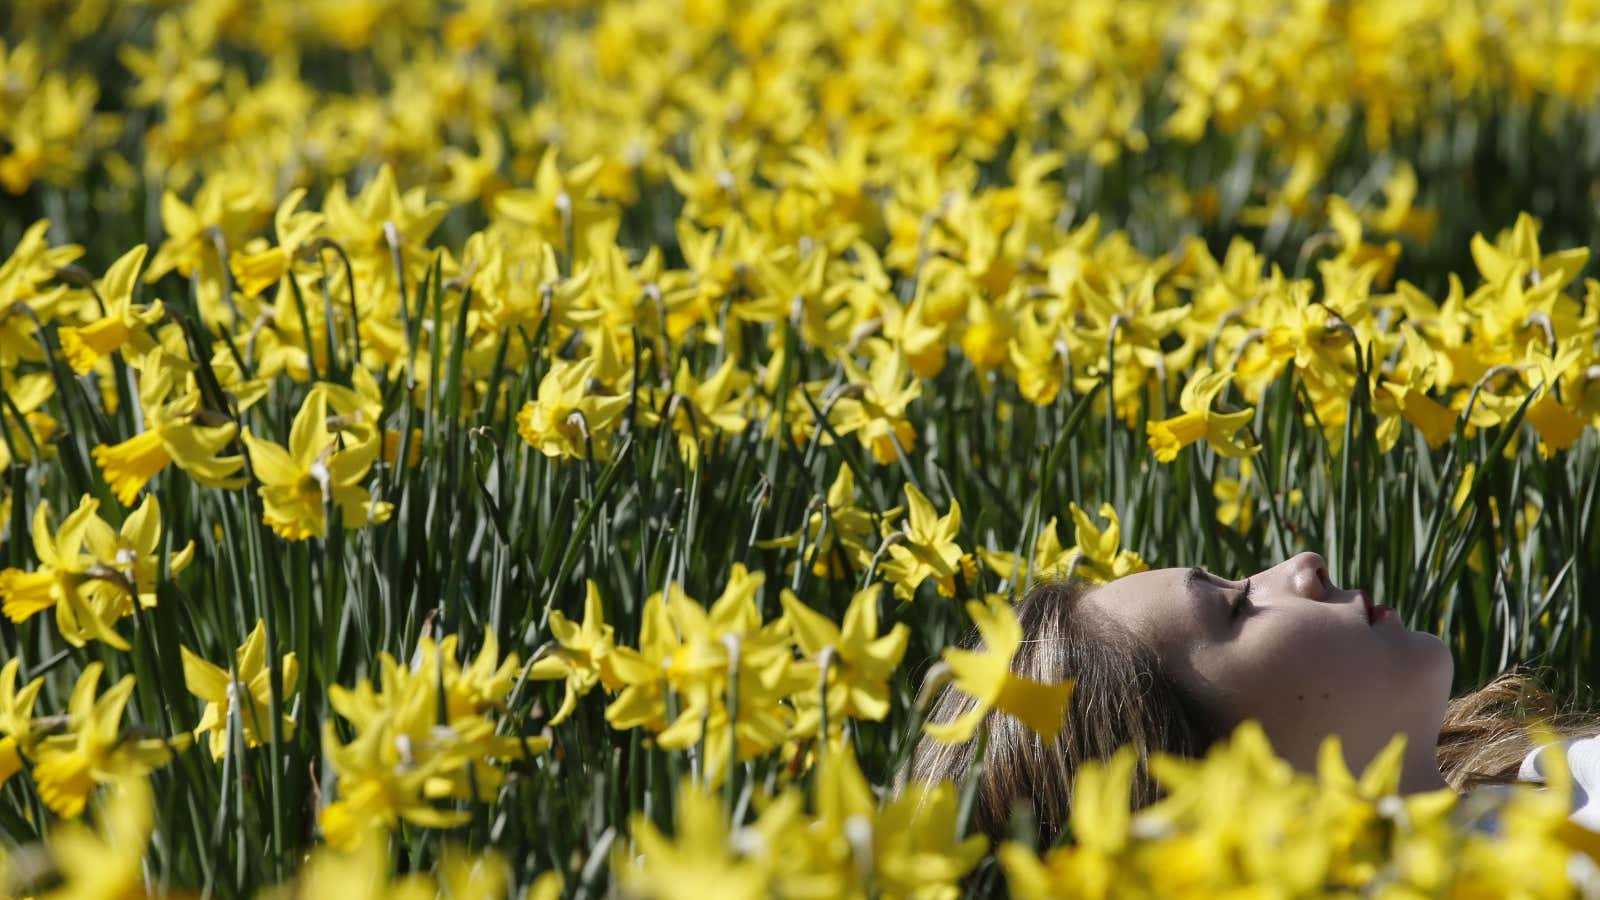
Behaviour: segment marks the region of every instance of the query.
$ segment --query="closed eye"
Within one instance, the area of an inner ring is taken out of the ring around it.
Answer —
[[[1242,615],[1245,609],[1249,606],[1253,587],[1250,580],[1246,579],[1245,586],[1236,596],[1235,601],[1232,606],[1232,611],[1231,618],[1235,620],[1239,619]]]
[[[1194,597],[1207,596],[1207,602],[1213,602],[1208,598],[1220,594],[1220,590],[1229,586],[1210,579],[1216,578],[1200,566],[1189,568],[1184,579],[1184,590]],[[1236,593],[1228,604],[1228,619],[1230,623],[1243,617],[1250,607],[1250,600],[1253,593],[1253,586],[1250,580],[1246,579],[1244,588]],[[1216,590],[1217,594],[1203,594],[1199,591],[1202,585]]]

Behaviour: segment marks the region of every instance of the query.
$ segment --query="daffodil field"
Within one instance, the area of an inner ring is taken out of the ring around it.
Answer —
[[[1000,844],[970,827],[980,761],[962,781],[892,787],[918,738],[984,741],[978,718],[996,707],[1043,733],[1059,729],[1073,684],[1038,685],[1007,671],[1022,634],[1010,605],[1035,578],[1070,574],[1093,583],[1164,565],[1248,574],[1305,549],[1453,648],[1458,693],[1525,662],[1579,696],[1600,676],[1600,287],[1588,251],[1600,233],[1600,5],[1572,0],[718,2],[702,0],[573,4],[535,0],[8,0],[0,29],[0,897],[757,897],[1456,896],[1568,896],[1571,854],[1600,859],[1600,837],[1568,823],[1565,789],[1516,790],[1498,832],[1475,828],[1454,791],[1398,795],[1399,745],[1352,773],[1329,744],[1316,776],[1294,773],[1249,722],[1203,760],[1158,759],[1165,799],[1130,815],[1131,749],[1079,773],[1070,827],[1057,847],[1035,846],[1026,808]],[[979,698],[976,718],[925,722],[930,698],[945,683]],[[987,639],[980,653],[950,647],[974,625]]]

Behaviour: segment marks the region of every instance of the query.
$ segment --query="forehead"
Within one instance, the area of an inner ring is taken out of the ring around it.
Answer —
[[[1192,592],[1187,583],[1192,567],[1171,567],[1132,574],[1095,588],[1087,598],[1098,613],[1113,618],[1151,639],[1161,642],[1170,639],[1181,639],[1187,643],[1203,632],[1202,609],[1206,581],[1203,577]]]

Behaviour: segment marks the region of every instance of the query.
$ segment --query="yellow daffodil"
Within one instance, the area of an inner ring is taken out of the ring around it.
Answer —
[[[34,728],[33,709],[43,685],[43,676],[35,677],[19,691],[17,685],[21,663],[20,659],[12,659],[0,667],[0,786],[23,768],[22,753],[31,751],[38,736]]]
[[[145,431],[115,445],[97,445],[91,453],[119,501],[130,506],[150,479],[173,463],[200,484],[210,487],[233,489],[244,485],[242,455],[219,456],[238,434],[238,425],[219,413],[201,408],[199,391],[182,389],[181,380],[194,365],[156,346],[138,362],[140,402],[144,412]]]
[[[841,465],[826,494],[825,508],[811,512],[802,529],[778,538],[757,540],[755,546],[765,548],[798,548],[801,544],[801,533],[805,533],[805,555],[812,560],[812,574],[835,580],[847,579],[870,564],[873,551],[867,544],[867,538],[878,531],[878,525],[886,520],[892,520],[904,511],[899,505],[877,514],[856,504],[857,490],[853,469],[846,463]]]
[[[807,665],[799,670],[804,676],[826,668],[826,680],[819,688],[825,692],[830,727],[843,724],[844,717],[880,721],[889,713],[889,680],[905,653],[910,629],[901,622],[879,637],[877,604],[882,585],[876,583],[855,593],[839,625],[809,607],[785,587],[779,597],[794,633],[796,642],[807,657]],[[798,735],[814,735],[820,730],[820,698],[811,691],[796,696],[799,714],[792,731]]]
[[[922,394],[922,383],[910,370],[904,352],[898,347],[881,348],[864,371],[846,356],[840,360],[850,379],[855,395],[846,394],[836,402],[834,428],[840,434],[857,433],[862,444],[879,464],[889,464],[898,459],[896,444],[908,457],[916,448],[916,430],[907,417],[908,405]]]
[[[38,741],[32,755],[35,761],[32,772],[41,798],[56,814],[73,819],[82,813],[95,784],[111,782],[126,776],[141,776],[169,761],[172,752],[188,746],[187,734],[172,738],[134,737],[124,733],[121,723],[123,712],[135,686],[134,675],[127,675],[97,699],[96,688],[104,667],[96,661],[84,667],[68,703],[66,733],[49,735]]]
[[[1043,578],[1066,574],[1075,559],[1080,555],[1062,547],[1057,532],[1057,516],[1051,516],[1038,533],[1031,559],[1026,558],[1019,560],[1016,553],[1009,551],[996,551],[980,547],[976,552],[993,573],[1015,584],[1026,584],[1030,578]]]
[[[704,741],[705,752],[703,775],[707,784],[718,785],[727,777],[730,752],[742,761],[771,750],[783,742],[793,719],[792,709],[782,701],[807,682],[793,662],[788,620],[780,617],[764,625],[754,597],[766,578],[734,562],[721,595],[707,608],[678,589],[667,599],[667,614],[682,642],[661,673],[682,702],[677,716],[655,739],[660,747],[683,750]],[[737,682],[737,710],[732,709],[731,686]]]
[[[297,209],[307,193],[304,188],[297,188],[286,195],[278,206],[274,216],[274,228],[278,242],[277,246],[268,246],[257,249],[248,245],[230,256],[229,265],[239,290],[249,297],[254,297],[272,285],[279,284],[287,274],[297,255],[309,245],[323,225],[324,217],[320,212]]]
[[[668,726],[665,672],[684,645],[668,612],[663,592],[657,591],[647,597],[641,609],[639,633],[636,647],[617,645],[609,655],[611,666],[625,685],[606,708],[605,719],[614,729],[623,730],[639,727],[658,732]],[[668,586],[668,592],[681,592],[681,587],[675,581]]]
[[[245,748],[256,747],[263,743],[270,728],[270,671],[267,660],[264,622],[258,619],[256,626],[236,652],[233,666],[225,670],[205,660],[185,647],[180,647],[185,684],[190,692],[205,702],[201,720],[194,730],[194,737],[198,739],[209,732],[212,757],[220,760],[228,751],[229,718],[243,701],[237,713]],[[286,707],[298,681],[298,662],[293,652],[284,655],[280,666],[282,698]],[[282,720],[282,732],[286,740],[293,735],[295,722],[286,714]]]
[[[637,811],[630,816],[629,829],[634,853],[614,855],[613,867],[625,892],[663,900],[702,900],[709,895],[736,900],[756,900],[769,896],[766,875],[758,860],[747,858],[735,851],[720,800],[685,779],[675,793],[674,833],[670,838],[660,832],[649,816]]]
[[[594,355],[576,361],[556,360],[539,384],[537,399],[528,401],[517,415],[518,432],[528,444],[551,458],[587,459],[592,446],[597,457],[607,457],[610,440],[620,417],[630,402],[629,394],[608,395],[591,393],[590,384],[597,360]]]
[[[691,467],[697,466],[702,453],[702,446],[719,435],[741,432],[748,422],[742,407],[752,377],[729,356],[715,371],[702,380],[694,375],[686,359],[681,360],[669,391],[653,388],[640,390],[639,422],[646,427],[657,427],[665,421],[676,435],[679,452],[685,463]]]
[[[1254,414],[1252,409],[1228,413],[1213,412],[1211,408],[1215,398],[1232,379],[1232,372],[1216,372],[1203,365],[1191,374],[1181,394],[1180,404],[1184,412],[1174,417],[1147,423],[1149,445],[1160,462],[1172,462],[1180,449],[1203,438],[1222,456],[1243,457],[1259,452],[1259,445],[1242,443],[1235,434],[1247,425]]]
[[[156,587],[163,534],[161,505],[155,495],[146,495],[145,499],[124,521],[119,530],[114,530],[96,515],[91,522],[86,537],[87,548],[97,562],[90,571],[97,579],[91,590],[109,591],[116,596],[119,615],[132,614],[134,601],[144,608],[154,608],[157,602]],[[175,576],[186,569],[194,557],[195,543],[191,539],[180,549],[167,555],[168,576]]]
[[[1492,243],[1481,234],[1474,234],[1471,243],[1472,257],[1487,284],[1501,284],[1509,280],[1524,279],[1537,285],[1552,284],[1555,291],[1574,280],[1585,266],[1589,255],[1588,247],[1579,247],[1548,254],[1542,253],[1538,241],[1539,222],[1526,212],[1521,212],[1512,227],[1502,232]]]
[[[348,847],[321,846],[309,854],[304,866],[292,882],[271,888],[258,894],[258,900],[285,900],[313,896],[340,897],[346,900],[430,900],[441,895],[432,878],[422,872],[392,878],[392,867],[383,843],[375,840],[353,840]]]
[[[949,647],[942,652],[942,658],[951,668],[954,685],[977,702],[972,708],[947,722],[924,723],[924,732],[943,742],[956,743],[967,741],[991,710],[998,709],[1020,720],[1049,744],[1053,744],[1063,726],[1074,683],[1072,679],[1056,684],[1045,684],[1011,672],[1012,659],[1022,640],[1022,628],[1008,603],[1003,601],[987,603],[969,601],[965,606],[983,638],[982,650],[972,651]]]
[[[613,627],[605,623],[599,588],[592,579],[587,579],[584,618],[581,624],[572,622],[559,610],[551,610],[549,624],[557,646],[552,652],[533,661],[528,670],[528,677],[535,680],[565,679],[565,693],[560,706],[547,723],[552,726],[559,724],[567,718],[575,707],[577,699],[590,691],[596,683],[604,681],[608,690],[618,691],[624,685],[610,664],[609,658],[613,645]]]
[[[528,230],[539,239],[572,253],[581,262],[586,241],[580,240],[594,224],[610,222],[617,214],[615,207],[598,199],[594,182],[602,161],[596,156],[562,170],[556,146],[550,144],[540,158],[532,187],[508,189],[496,195],[492,205],[495,218]]]
[[[96,514],[100,502],[85,495],[77,508],[65,518],[53,536],[49,528],[49,501],[41,500],[32,521],[32,541],[41,565],[31,572],[10,568],[0,572],[0,607],[11,621],[19,623],[42,611],[55,608],[58,631],[69,642],[79,647],[91,640],[102,641],[120,650],[129,650],[129,645],[114,629],[114,622],[122,616],[126,587],[122,598],[96,590],[93,583],[100,579],[129,581],[121,571],[107,566],[85,551],[85,544],[96,523],[109,530]]]
[[[142,775],[118,776],[111,784],[104,807],[93,830],[78,822],[66,822],[51,831],[47,850],[61,881],[46,897],[55,898],[106,898],[148,896],[144,858],[156,824],[156,798],[147,778]]]
[[[247,429],[240,435],[248,448],[265,507],[263,517],[276,533],[291,541],[327,535],[323,503],[331,501],[345,529],[386,522],[392,512],[392,503],[374,500],[362,483],[381,447],[382,437],[372,421],[358,421],[354,414],[362,405],[358,395],[348,389],[322,382],[311,389],[292,423],[288,448],[263,440]],[[342,426],[330,429],[329,417],[337,412]]]
[[[138,270],[145,258],[147,247],[141,243],[122,256],[112,265],[98,285],[97,295],[105,305],[105,315],[88,325],[61,328],[60,335],[62,349],[74,371],[80,375],[88,373],[101,358],[126,346],[134,353],[141,356],[155,346],[155,341],[145,331],[163,317],[165,311],[161,301],[155,300],[142,309],[135,309],[132,303],[132,292],[137,283]]]
[[[1068,503],[1075,525],[1075,550],[1079,556],[1072,570],[1074,575],[1094,583],[1103,583],[1148,569],[1148,565],[1136,551],[1121,547],[1120,517],[1109,503],[1102,503],[1097,514],[1108,523],[1103,529],[1095,524],[1087,512],[1074,503]]]
[[[9,468],[13,461],[27,463],[36,457],[35,446],[39,457],[49,459],[56,452],[51,442],[57,435],[59,423],[40,408],[55,392],[55,381],[49,372],[40,372],[18,376],[13,376],[0,367],[0,389],[5,391],[24,418],[20,428],[9,415],[0,425],[10,437],[10,441],[0,440],[0,468]]]
[[[907,600],[912,599],[918,586],[929,577],[936,579],[941,596],[955,596],[954,578],[958,568],[968,582],[976,577],[976,567],[972,557],[964,553],[955,539],[960,527],[961,511],[959,501],[952,499],[949,510],[941,517],[928,499],[912,482],[904,485],[907,502],[907,516],[898,532],[901,537],[889,544],[890,558],[883,562],[884,573],[894,582],[896,597]]]
[[[405,666],[386,653],[380,657],[379,687],[362,680],[353,690],[334,684],[328,691],[329,704],[354,727],[355,737],[342,742],[331,719],[324,722],[323,744],[339,777],[339,799],[322,809],[318,822],[331,845],[348,850],[364,844],[374,828],[383,831],[402,819],[424,827],[451,828],[471,818],[468,810],[441,808],[436,802],[447,799],[489,799],[498,789],[505,774],[495,763],[542,751],[550,744],[548,738],[498,734],[494,714],[502,709],[518,668],[515,654],[499,661],[497,644],[490,631],[476,659],[464,668],[456,658],[457,635],[420,641],[412,666]]]

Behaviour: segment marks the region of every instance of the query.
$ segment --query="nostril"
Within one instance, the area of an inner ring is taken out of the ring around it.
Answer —
[[[1327,570],[1324,565],[1318,565],[1314,571],[1315,576],[1317,580],[1317,590],[1325,595],[1333,590],[1333,586]]]

